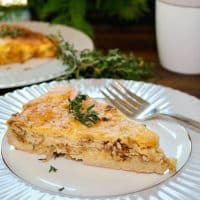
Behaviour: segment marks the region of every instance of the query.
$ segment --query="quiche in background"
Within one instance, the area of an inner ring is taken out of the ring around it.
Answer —
[[[42,154],[46,155],[46,160],[49,160],[55,154],[64,156],[68,159],[81,160],[84,164],[115,169],[126,170],[138,172],[163,174],[167,170],[174,172],[176,169],[176,160],[172,158],[168,158],[159,146],[159,136],[144,125],[130,119],[125,116],[117,109],[105,103],[93,99],[86,95],[81,95],[72,87],[63,86],[53,89],[46,94],[31,101],[23,106],[22,112],[14,114],[7,122],[8,126],[7,138],[9,143],[17,149],[31,153]]]
[[[57,52],[57,48],[54,42],[47,36],[41,33],[37,32],[35,32],[27,28],[20,26],[16,25],[2,24],[0,26],[0,65],[16,63],[22,63],[32,58],[38,58],[55,57]]]

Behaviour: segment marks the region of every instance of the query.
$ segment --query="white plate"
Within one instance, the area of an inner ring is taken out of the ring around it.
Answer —
[[[14,150],[3,139],[6,129],[5,123],[12,113],[20,111],[22,104],[44,93],[50,88],[61,83],[53,82],[49,84],[45,83],[38,85],[25,88],[6,95],[0,99],[0,139],[3,141],[2,146],[2,152],[5,160],[13,172],[17,174],[17,177],[10,171],[1,158],[0,159],[0,199],[64,199],[68,199],[68,196],[103,196],[120,195],[117,199],[198,199],[200,192],[199,186],[200,182],[199,164],[200,156],[199,150],[200,134],[190,131],[190,135],[192,143],[192,152],[188,162],[187,160],[190,153],[190,144],[187,133],[184,128],[176,124],[163,121],[149,121],[148,126],[159,133],[161,138],[161,147],[166,151],[169,156],[174,156],[178,158],[178,173],[171,177],[167,174],[160,176],[153,174],[139,174],[128,172],[85,166],[81,163],[64,159],[52,160],[48,163],[42,163],[37,160],[38,156]],[[184,112],[189,113],[187,109],[192,110],[193,115],[192,117],[198,120],[200,119],[199,111],[200,103],[197,99],[176,91],[149,84],[144,84],[140,82],[126,81],[125,85],[153,103],[158,96],[163,96],[162,101],[158,104],[165,109],[171,109],[178,112],[178,109],[174,109],[174,106],[181,108]],[[81,81],[71,80],[73,85],[94,98],[99,98],[103,97],[99,93],[99,88],[111,83],[111,80],[79,80]],[[48,169],[51,164],[60,170],[54,174],[47,173]],[[58,194],[58,188],[65,186],[64,190]],[[182,103],[186,106],[188,102],[193,105],[188,108],[181,105]],[[149,91],[144,95],[145,90]]]
[[[29,154],[15,149],[15,148],[7,143],[6,137],[4,137],[2,144],[2,155],[5,162],[12,172],[16,174],[19,177],[37,187],[48,191],[60,193],[59,188],[65,188],[61,193],[69,196],[88,197],[104,197],[122,195],[147,189],[160,183],[172,176],[167,170],[164,175],[150,174],[146,174],[116,170],[106,169],[97,167],[87,166],[80,162],[69,160],[63,158],[53,159],[45,163],[38,160],[41,156]],[[148,127],[157,132],[160,137],[160,143],[162,148],[168,156],[173,157],[177,159],[177,172],[181,169],[187,161],[191,152],[191,143],[187,133],[184,128],[176,124],[157,120],[147,123]],[[51,165],[59,170],[55,173],[49,173],[48,170]]]
[[[63,74],[67,66],[64,66],[61,61],[55,58],[34,58],[29,60],[22,64],[20,63],[4,65],[0,65],[0,89],[4,88],[8,88],[20,86],[27,85],[44,81],[52,79],[59,76]],[[79,51],[85,49],[93,49],[94,47],[92,40],[87,36],[83,33],[75,29],[66,26],[58,25],[54,25],[46,23],[40,22],[15,22],[14,24],[22,25],[34,31],[40,32],[46,34],[57,34],[60,32],[64,39],[70,43],[74,45],[75,49]]]

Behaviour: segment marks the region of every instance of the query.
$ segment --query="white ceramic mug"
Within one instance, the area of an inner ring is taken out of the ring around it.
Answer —
[[[157,43],[160,61],[161,65],[168,70],[180,73],[189,74],[200,74],[200,0],[156,0],[156,33]]]

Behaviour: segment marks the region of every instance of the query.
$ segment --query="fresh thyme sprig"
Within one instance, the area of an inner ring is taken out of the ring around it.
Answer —
[[[120,79],[135,80],[139,80],[147,78],[153,75],[154,64],[147,62],[141,57],[136,57],[132,54],[126,55],[122,53],[119,49],[113,49],[109,50],[107,54],[104,55],[101,51],[97,50],[88,50],[86,49],[80,52],[76,51],[73,46],[63,39],[61,35],[59,35],[57,45],[58,51],[57,55],[58,59],[62,60],[63,64],[67,66],[64,75],[58,78],[58,80],[63,80],[73,78],[79,79],[80,78],[109,78]]]
[[[86,110],[83,110],[82,103],[82,101],[86,100],[87,96],[87,95],[78,94],[73,100],[69,99],[69,113],[71,113],[73,114],[75,119],[79,121],[83,124],[88,127],[90,127],[94,124],[99,120],[98,114],[94,109],[93,111],[94,105],[89,106]]]

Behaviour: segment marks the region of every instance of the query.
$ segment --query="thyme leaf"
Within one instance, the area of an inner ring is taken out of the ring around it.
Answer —
[[[58,191],[63,191],[64,189],[64,187],[60,188],[59,187]]]
[[[98,113],[93,109],[95,106],[96,105],[92,105],[88,107],[84,110],[82,106],[82,101],[86,100],[87,96],[87,95],[80,94],[76,96],[75,99],[71,100],[72,99],[67,100],[69,101],[69,113],[71,113],[73,114],[75,119],[79,121],[83,124],[88,127],[90,127],[94,124],[99,120]]]
[[[39,158],[38,160],[42,161],[46,161],[48,159],[44,158]]]
[[[57,170],[57,168],[55,168],[55,167],[51,165],[49,169],[49,173],[54,172],[58,171]]]

